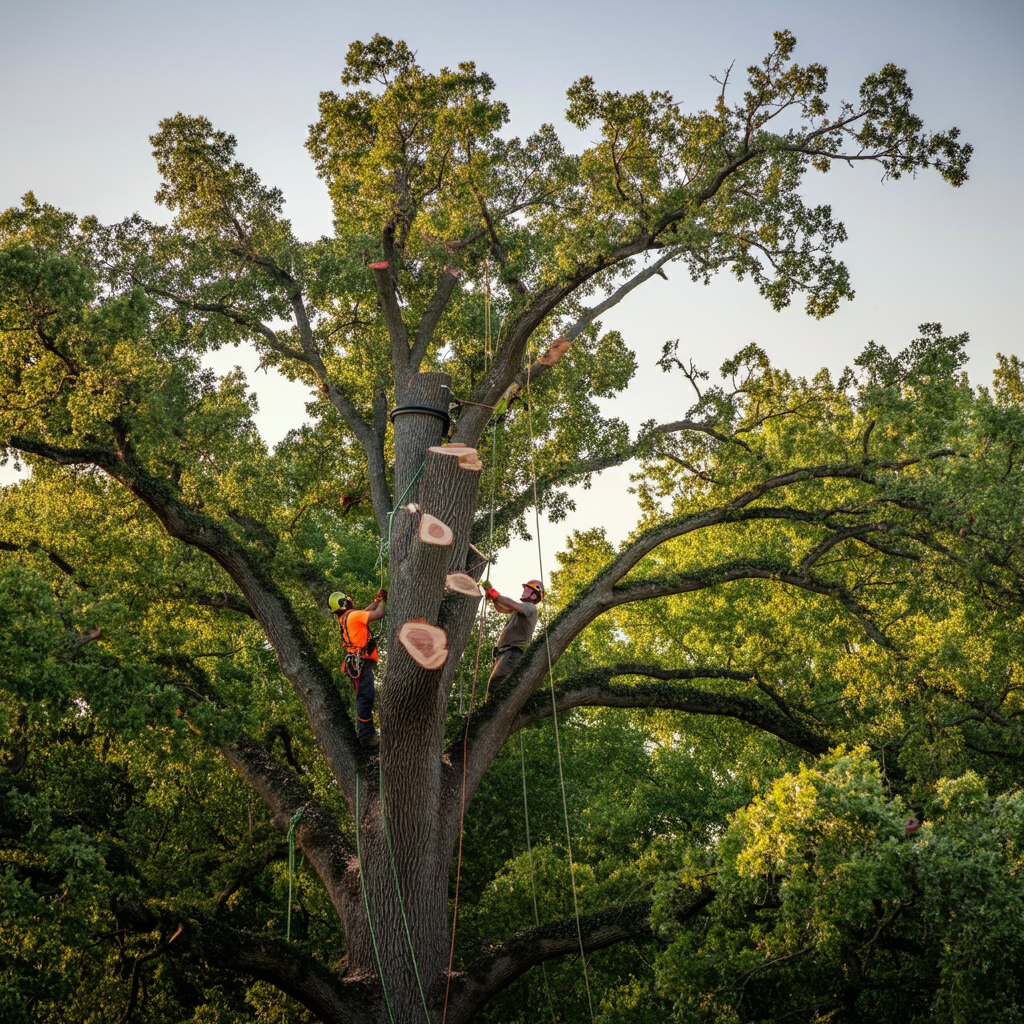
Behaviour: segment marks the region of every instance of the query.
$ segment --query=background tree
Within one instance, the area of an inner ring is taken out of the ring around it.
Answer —
[[[828,113],[824,67],[792,65],[793,37],[779,32],[769,57],[748,69],[748,91],[734,104],[724,81],[714,111],[685,116],[666,93],[602,94],[588,78],[570,88],[568,116],[577,127],[599,126],[600,141],[578,156],[565,152],[549,125],[524,141],[500,136],[508,113],[473,64],[429,75],[404,45],[379,37],[349,49],[344,96],[325,93],[307,145],[334,199],[335,237],[300,244],[281,215],[282,197],[234,159],[234,140],[199,117],[174,116],[152,137],[170,226],[130,219],[110,227],[27,200],[2,216],[3,446],[34,466],[33,480],[5,495],[6,550],[58,576],[68,624],[104,633],[84,649],[99,674],[66,685],[72,701],[42,708],[44,734],[69,716],[109,716],[129,767],[161,750],[181,759],[182,788],[171,823],[188,871],[162,867],[151,849],[136,851],[132,870],[154,906],[97,942],[118,941],[131,1018],[152,960],[216,967],[278,987],[321,1020],[469,1019],[525,971],[546,960],[650,935],[648,900],[617,878],[628,851],[606,858],[578,921],[549,921],[450,967],[449,876],[464,816],[510,737],[559,710],[607,706],[665,708],[728,719],[813,756],[829,748],[838,716],[790,702],[777,679],[765,680],[751,649],[729,649],[739,601],[778,591],[814,595],[809,621],[839,614],[850,667],[879,672],[904,658],[879,617],[903,600],[904,563],[950,558],[959,480],[944,464],[989,448],[1008,418],[956,377],[963,343],[933,328],[903,357],[869,349],[861,379],[792,381],[751,348],[723,367],[737,386],[705,390],[683,420],[639,430],[600,416],[594,400],[623,388],[635,363],[621,336],[599,333],[599,315],[675,259],[698,280],[725,268],[753,280],[776,309],[801,292],[812,315],[826,315],[853,292],[832,250],[845,234],[827,207],[807,208],[799,191],[804,172],[838,159],[877,163],[889,177],[933,167],[958,186],[971,154],[954,130],[930,136],[912,111],[904,73],[891,65],[864,81],[858,102]],[[651,484],[678,503],[670,515],[656,512],[616,553],[590,537],[590,575],[570,556],[559,580],[560,610],[517,670],[459,729],[448,728],[449,696],[476,625],[477,600],[445,588],[452,570],[480,579],[491,551],[491,510],[500,542],[531,504],[559,512],[563,487],[637,454],[650,461]],[[378,537],[385,538],[390,604],[378,758],[357,747],[347,693],[331,676],[337,641],[325,601],[331,590],[370,586]],[[199,362],[210,347],[251,341],[267,363],[311,386],[310,422],[269,454],[255,432],[241,375],[215,379]],[[220,757],[263,801],[279,834],[290,826],[318,887],[302,944],[267,937],[267,893],[248,894],[280,856],[262,813],[233,799],[241,783],[190,759],[195,748]],[[615,621],[639,602],[697,594],[719,603],[720,627],[648,662],[623,649]],[[505,415],[504,459],[486,479],[475,453],[494,414]],[[225,854],[219,872],[195,857],[184,819],[205,823]],[[1012,587],[1015,548],[1001,560],[978,542],[986,586]],[[170,968],[160,998],[191,1009],[196,997]],[[427,543],[419,523],[429,514],[450,528],[449,544]],[[225,994],[224,1014],[263,998],[259,987]],[[135,669],[121,692],[101,672],[106,662]],[[714,893],[705,885],[676,918],[698,914]],[[12,706],[14,730],[32,693],[24,681]],[[399,642],[399,628],[422,621],[420,645]],[[708,837],[726,806],[694,815]],[[553,700],[537,690],[562,656]],[[438,668],[421,665],[428,646],[446,653]],[[491,351],[486,344],[490,307],[499,324]]]

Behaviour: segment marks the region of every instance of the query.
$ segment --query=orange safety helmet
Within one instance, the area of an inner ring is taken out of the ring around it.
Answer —
[[[540,580],[534,579],[524,583],[523,586],[532,588],[539,596],[541,600],[545,600],[546,594],[543,584]]]

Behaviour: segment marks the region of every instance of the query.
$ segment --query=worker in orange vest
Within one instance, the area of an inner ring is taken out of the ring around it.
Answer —
[[[387,598],[387,591],[382,588],[365,610],[356,610],[351,597],[339,592],[331,593],[328,602],[330,609],[338,618],[342,642],[345,648],[344,672],[353,682],[356,694],[355,705],[359,740],[363,746],[373,748],[379,746],[379,736],[373,724],[373,710],[375,698],[374,672],[378,657],[376,638],[370,629],[370,624],[383,618],[386,612],[383,606]]]

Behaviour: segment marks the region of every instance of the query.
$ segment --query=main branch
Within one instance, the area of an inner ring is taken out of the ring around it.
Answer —
[[[332,1024],[368,1024],[376,1019],[372,1003],[367,1002],[367,982],[360,982],[349,992],[337,975],[290,943],[276,937],[229,928],[219,923],[205,923],[199,935],[190,938],[189,946],[198,949],[210,964],[223,969],[241,972],[249,977],[269,982],[298,1001],[319,1019]]]
[[[631,939],[651,938],[649,919],[652,901],[648,899],[613,907],[591,914],[551,922],[518,934],[489,949],[470,966],[455,988],[455,996],[450,1000],[447,1018],[453,1024],[467,1024],[487,1001],[533,967],[553,958],[581,953],[589,953]],[[691,903],[679,912],[678,919],[684,921],[696,915],[716,898],[713,889],[703,889]]]
[[[116,480],[149,507],[170,536],[208,555],[224,569],[239,589],[276,653],[278,663],[303,705],[315,735],[336,780],[346,793],[354,791],[355,768],[359,753],[352,723],[329,672],[314,655],[312,645],[287,597],[271,577],[222,524],[181,501],[168,484],[151,475],[135,460],[126,444],[117,453],[99,446],[70,449],[14,436],[8,440],[9,446],[63,465],[94,465]]]
[[[675,684],[675,680],[724,679],[746,682],[752,678],[752,674],[724,669],[666,669],[648,664],[622,663],[593,670],[562,682],[556,686],[554,702],[547,691],[534,693],[526,702],[512,725],[513,731],[552,715],[554,707],[559,713],[578,707],[654,708],[685,711],[694,714],[734,718],[778,737],[815,756],[826,753],[832,744],[827,738],[811,730],[779,708],[741,695],[703,690]],[[662,681],[633,685],[612,685],[609,680],[623,675]]]

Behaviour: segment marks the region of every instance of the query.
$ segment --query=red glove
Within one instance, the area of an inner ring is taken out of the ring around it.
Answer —
[[[387,602],[387,591],[385,588],[381,588],[376,595],[374,600],[378,602]]]
[[[486,590],[486,595],[493,601],[501,597],[498,591],[492,587]]]

